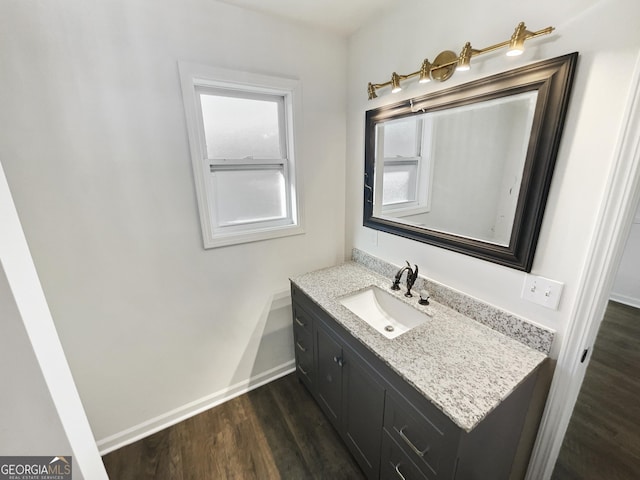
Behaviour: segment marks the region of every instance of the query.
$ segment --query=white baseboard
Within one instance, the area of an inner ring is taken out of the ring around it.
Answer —
[[[611,300],[636,308],[640,308],[640,299],[624,295],[611,292],[610,297]]]
[[[115,434],[111,435],[96,442],[101,456],[135,442],[220,404],[232,399],[295,371],[295,362],[292,360],[253,377],[184,405]]]

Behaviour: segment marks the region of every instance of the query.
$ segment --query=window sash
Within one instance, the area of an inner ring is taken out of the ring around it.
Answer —
[[[282,172],[283,180],[282,179],[284,197],[283,201],[284,213],[283,215],[232,221],[221,221],[217,206],[212,202],[211,209],[214,228],[238,231],[260,226],[264,225],[279,226],[292,224],[292,210],[290,190],[288,187],[289,183],[289,172],[288,165],[286,161],[275,163],[270,161],[258,162],[252,161],[252,162],[228,164],[226,163],[211,163],[209,166],[209,173],[224,172],[236,172],[241,171],[248,172],[255,171],[276,170]]]
[[[400,158],[396,157],[394,158],[385,158],[383,161],[383,178],[388,172],[387,167],[415,167],[415,172],[413,181],[409,183],[406,195],[407,200],[391,201],[385,201],[383,189],[382,205],[385,210],[402,207],[407,207],[417,205],[419,196],[418,191],[421,182],[420,181],[421,157],[406,157]],[[388,185],[388,181],[383,181],[383,185]],[[412,173],[407,168],[410,176]]]
[[[211,161],[239,161],[245,158],[254,158],[253,154],[241,158],[227,157],[209,157],[204,122],[204,113],[202,109],[202,96],[205,95],[261,101],[274,102],[277,106],[279,146],[280,157],[273,157],[273,159],[277,158],[286,159],[288,156],[288,143],[287,120],[284,95],[260,93],[243,90],[227,88],[207,86],[196,86],[195,88],[197,99],[197,104],[200,133],[201,150],[204,154],[204,159]]]
[[[378,128],[385,129],[394,129],[402,136],[400,130],[396,130],[398,126],[405,129],[405,136],[407,134],[413,138],[413,144],[410,150],[411,155],[404,155],[395,151],[395,155],[388,155],[389,153],[393,154],[394,152],[385,141],[384,144],[380,150],[382,156],[386,158],[405,158],[420,157],[423,141],[423,121],[419,118],[406,118],[389,122],[387,125],[379,125]],[[387,134],[385,130],[385,139]]]
[[[214,188],[212,198],[209,199],[212,219],[212,234],[215,235],[217,229],[221,232],[228,231],[240,231],[269,226],[292,225],[292,207],[289,170],[289,161],[287,157],[288,145],[284,95],[258,93],[225,88],[206,86],[196,87],[198,111],[199,124],[201,132],[201,150],[204,154],[203,162],[208,168],[210,174],[219,171],[258,171],[268,169],[282,169],[284,188],[284,215],[231,221],[222,221],[215,200],[216,193]],[[251,155],[240,158],[216,157],[209,157],[206,139],[206,134],[201,99],[201,95],[208,95],[274,102],[277,106],[278,120],[279,149],[283,156],[279,158],[258,158]]]

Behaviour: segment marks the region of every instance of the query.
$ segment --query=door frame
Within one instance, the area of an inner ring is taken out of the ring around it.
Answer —
[[[588,249],[588,257],[579,281],[578,296],[564,337],[542,420],[532,454],[526,480],[550,480],[590,359],[593,345],[604,315],[614,281],[640,198],[640,56],[637,56],[627,104],[623,118],[622,127],[614,154],[614,160],[605,189],[604,200],[598,213],[595,235]],[[582,358],[584,350],[588,350],[587,360],[583,362]]]

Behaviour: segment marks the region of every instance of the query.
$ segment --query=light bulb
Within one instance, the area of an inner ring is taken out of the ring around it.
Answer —
[[[430,75],[431,65],[427,58],[425,59],[422,64],[420,71],[419,83],[423,84],[428,83],[431,81]]]
[[[466,71],[470,70],[470,63],[472,52],[472,48],[470,42],[467,42],[463,48],[459,56],[458,61],[456,68],[456,71]]]
[[[391,92],[393,93],[397,93],[401,91],[402,89],[400,85],[400,79],[399,75],[395,72],[393,72],[391,81],[392,83],[392,88]]]

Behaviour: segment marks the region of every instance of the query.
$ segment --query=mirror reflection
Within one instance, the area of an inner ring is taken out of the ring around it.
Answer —
[[[377,123],[375,133],[375,158],[373,208],[373,216],[406,224],[504,246],[508,245],[511,237],[533,123],[538,92],[535,90],[447,109],[427,112]]]

